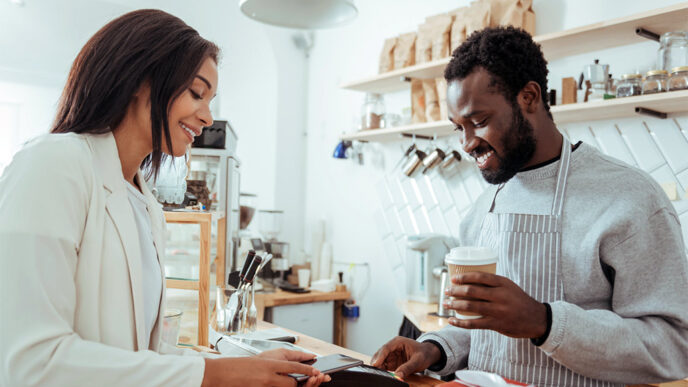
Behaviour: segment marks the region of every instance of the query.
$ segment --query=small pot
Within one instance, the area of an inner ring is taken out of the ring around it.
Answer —
[[[435,148],[428,156],[423,159],[423,163],[424,167],[422,173],[425,174],[432,169],[442,162],[446,156],[444,151],[439,148]]]
[[[406,176],[411,177],[418,171],[423,163],[423,159],[427,156],[424,152],[417,149],[409,156],[407,163],[403,166],[403,171]]]

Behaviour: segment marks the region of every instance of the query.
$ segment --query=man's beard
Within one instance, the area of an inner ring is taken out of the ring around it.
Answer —
[[[518,104],[515,102],[512,103],[512,122],[510,128],[501,138],[503,145],[503,155],[499,155],[495,152],[498,162],[498,166],[496,170],[481,170],[483,178],[490,184],[498,184],[505,183],[521,170],[532,157],[535,151],[536,145],[536,140],[534,136],[534,129],[530,123],[524,117]]]

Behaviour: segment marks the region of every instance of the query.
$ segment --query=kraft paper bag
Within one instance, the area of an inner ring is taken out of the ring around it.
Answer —
[[[412,123],[422,123],[426,122],[426,116],[425,93],[423,87],[423,81],[419,79],[412,79],[411,84],[411,96],[412,118]]]
[[[454,16],[449,14],[441,14],[439,15],[433,16],[426,19],[426,24],[429,24],[431,31],[431,56],[432,60],[436,60],[450,56],[450,32]]]
[[[436,121],[440,120],[440,108],[438,95],[436,87],[436,83],[435,79],[424,79],[422,82],[425,98],[425,111],[426,121],[429,122]]]
[[[385,40],[382,51],[380,55],[379,69],[379,73],[384,73],[390,71],[394,69],[395,60],[394,55],[394,51],[397,41],[397,37],[393,37]]]
[[[468,37],[474,32],[490,26],[491,14],[491,8],[490,4],[485,1],[473,1],[468,11],[468,19],[466,29],[466,36]]]
[[[399,36],[394,50],[394,69],[399,69],[410,66],[415,64],[416,32],[410,32]]]
[[[467,15],[469,7],[463,7],[450,12],[450,13],[454,15],[454,19],[452,23],[450,34],[450,50],[452,54],[457,47],[466,40],[466,28],[468,20]]]

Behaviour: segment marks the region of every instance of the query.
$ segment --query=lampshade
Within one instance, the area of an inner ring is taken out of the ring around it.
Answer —
[[[314,29],[334,27],[344,24],[354,19],[357,15],[358,11],[352,0],[239,0],[239,7],[245,15],[260,22],[285,27],[303,29]]]

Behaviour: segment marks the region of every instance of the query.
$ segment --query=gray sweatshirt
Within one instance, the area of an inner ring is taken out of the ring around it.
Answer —
[[[635,384],[675,380],[688,377],[688,265],[678,217],[670,201],[656,182],[646,173],[605,155],[584,142],[572,155],[562,219],[562,271],[565,301],[552,302],[552,326],[547,340],[538,348],[553,359],[575,372],[591,378],[618,383]],[[559,165],[558,161],[536,169],[519,173],[506,184],[496,198],[494,211],[498,213],[550,214]],[[470,330],[449,326],[440,331],[423,334],[418,341],[433,340],[440,344],[447,358],[446,366],[438,372],[444,375],[467,367],[470,348]],[[490,205],[497,187],[491,186],[480,197],[461,223],[459,240],[461,245],[477,244],[481,222]]]

